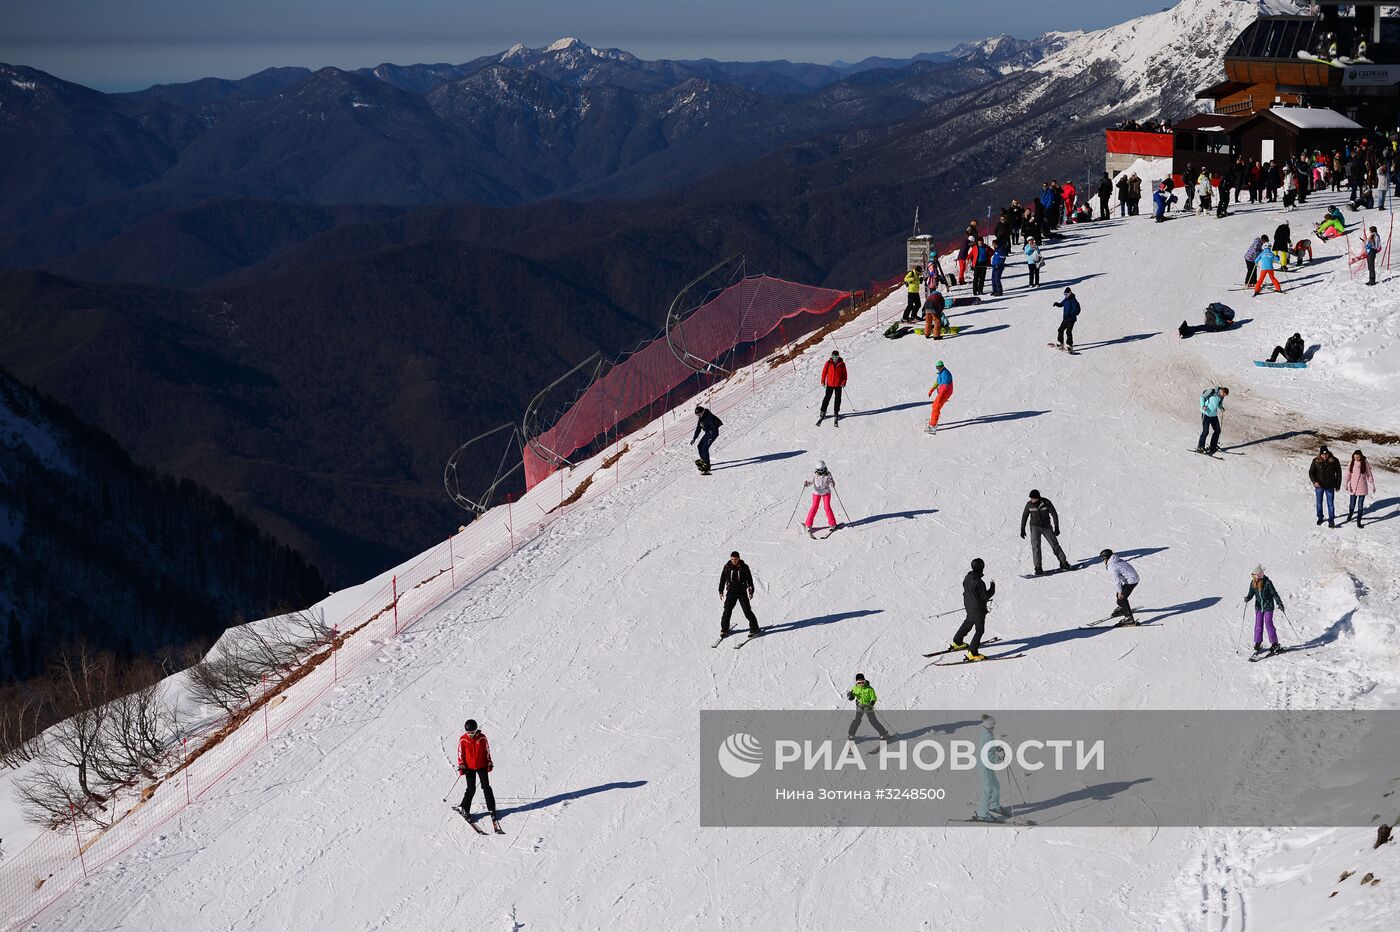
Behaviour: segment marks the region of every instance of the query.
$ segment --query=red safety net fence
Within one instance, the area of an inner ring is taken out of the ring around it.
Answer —
[[[751,276],[731,285],[683,319],[671,323],[667,332],[615,363],[594,379],[546,430],[539,426],[536,415],[527,415],[524,467],[527,490],[561,467],[590,456],[614,437],[628,432],[623,425],[637,426],[651,421],[741,368],[807,333],[834,317],[852,293],[796,283],[766,276]]]

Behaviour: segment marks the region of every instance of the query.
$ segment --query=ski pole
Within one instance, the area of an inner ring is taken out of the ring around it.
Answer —
[[[462,778],[462,774],[459,772],[454,782],[449,789],[449,793],[444,796],[442,801],[446,803],[454,790],[457,784]]]
[[[1287,615],[1286,608],[1280,606],[1280,610],[1283,614],[1283,615],[1295,637],[1301,641],[1302,639],[1301,635],[1291,621],[1291,618]]]
[[[833,491],[835,494],[842,511],[845,515],[847,525],[851,524],[851,520],[847,509],[845,509],[844,503],[840,497],[839,492],[833,484]]]
[[[800,493],[789,520],[785,526],[785,529],[790,529],[791,523],[795,516],[802,502],[802,498],[805,493],[806,486],[804,485],[803,489]]]
[[[1243,647],[1244,632],[1247,628],[1247,621],[1249,600],[1246,600],[1242,609],[1242,626],[1239,638],[1237,638],[1236,647],[1237,651],[1241,651]]]

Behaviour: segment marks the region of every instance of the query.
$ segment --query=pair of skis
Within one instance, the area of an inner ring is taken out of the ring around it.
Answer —
[[[734,650],[742,649],[745,645],[762,636],[763,632],[760,628],[757,633],[750,633],[736,644]],[[733,636],[730,634],[723,634],[711,645],[711,649],[718,648],[721,642],[728,637]]]
[[[815,426],[820,427],[825,419],[829,417],[833,418],[834,422],[834,426],[839,427],[839,423],[840,415],[831,415],[821,414]]]
[[[1047,347],[1056,348],[1071,355],[1080,355],[1072,347],[1066,348],[1065,346],[1055,343],[1047,343]]]
[[[1276,650],[1272,650],[1266,649],[1252,652],[1247,662],[1255,663],[1272,656],[1284,654],[1298,650],[1298,646],[1292,646],[1288,647],[1281,647]]]
[[[987,657],[977,660],[967,657],[958,660],[946,661],[933,660],[930,666],[951,666],[1000,660],[1017,659],[1026,655],[1023,651],[1019,653],[1003,654]],[[969,648],[955,648],[951,647],[922,655],[926,658],[935,658],[962,652],[969,650]],[[993,637],[982,642],[980,646],[985,647],[1003,640],[999,637]]]
[[[453,811],[459,814],[471,827],[475,831],[481,835],[486,836],[488,833],[475,823],[470,816],[459,807],[455,805],[451,807]],[[492,821],[494,833],[503,835],[505,834],[497,818],[492,817]]]

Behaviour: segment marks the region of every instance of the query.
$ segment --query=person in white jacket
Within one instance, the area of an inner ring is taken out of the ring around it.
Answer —
[[[812,486],[813,494],[811,505],[803,526],[809,537],[813,536],[813,526],[818,507],[823,507],[830,528],[834,530],[838,526],[831,505],[831,496],[835,486],[835,480],[823,461],[819,461],[813,477],[804,481],[804,488]]]
[[[1212,209],[1213,190],[1210,173],[1203,170],[1197,184],[1197,215],[1201,215]]]
[[[1109,617],[1122,617],[1121,625],[1135,625],[1139,624],[1134,618],[1129,598],[1139,581],[1138,574],[1128,562],[1109,549],[1104,549],[1100,555],[1109,573],[1113,576],[1116,587],[1116,598],[1117,606]]]

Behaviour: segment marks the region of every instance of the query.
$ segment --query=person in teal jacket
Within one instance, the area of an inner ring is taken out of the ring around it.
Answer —
[[[886,743],[893,738],[876,716],[874,710],[877,700],[877,696],[873,688],[862,673],[856,673],[854,686],[847,693],[848,699],[856,703],[856,714],[848,729],[848,739],[853,741],[862,718],[868,717],[870,722]]]
[[[1273,654],[1279,651],[1280,647],[1273,621],[1274,609],[1284,610],[1284,605],[1272,582],[1265,574],[1262,566],[1255,566],[1244,601],[1253,602],[1255,609],[1254,649],[1256,653],[1262,650],[1262,636],[1266,629],[1271,643],[1268,653]]]
[[[1195,452],[1213,454],[1217,453],[1221,428],[1219,416],[1223,406],[1223,401],[1230,391],[1225,386],[1208,389],[1202,396],[1200,406],[1202,417],[1202,427]],[[1211,432],[1211,441],[1209,449],[1205,448],[1207,432]]]
[[[993,755],[1005,753],[1000,747],[994,748],[988,753],[986,746],[994,740],[995,718],[985,713],[981,718],[981,725],[978,735],[978,767],[981,777],[981,793],[976,818],[980,821],[1002,822],[1011,814],[1009,810],[1001,805],[999,781],[995,771],[984,764],[985,755],[989,753]]]

